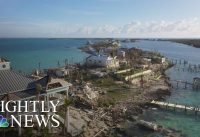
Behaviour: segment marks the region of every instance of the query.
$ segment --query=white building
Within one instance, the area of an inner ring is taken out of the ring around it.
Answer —
[[[119,67],[119,61],[115,56],[114,58],[109,56],[104,55],[100,55],[96,56],[92,55],[93,56],[88,56],[90,57],[86,58],[86,65],[89,66],[105,67],[108,68],[115,68]]]
[[[161,60],[162,64],[166,62],[166,58],[162,58],[162,62]]]
[[[68,75],[69,73],[69,69],[66,69],[65,67],[62,67],[58,68],[54,68],[44,69],[44,73],[48,74],[49,75],[53,75],[57,77],[62,78]]]
[[[59,68],[55,70],[56,76],[59,77],[63,77],[68,75],[69,73],[69,71],[64,68]]]
[[[0,58],[0,70],[9,70],[10,68],[10,62],[7,60],[3,58]]]

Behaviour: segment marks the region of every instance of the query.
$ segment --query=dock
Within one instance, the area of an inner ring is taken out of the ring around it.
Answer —
[[[190,62],[183,59],[172,59],[170,60],[171,64],[175,65],[174,68],[175,70],[180,71],[184,71],[182,72],[187,71],[191,73],[199,73],[200,71],[200,64],[194,64],[188,63]]]
[[[194,78],[193,83],[187,81],[181,80],[168,80],[171,82],[176,83],[176,87],[177,89],[181,87],[182,85],[183,87],[183,89],[187,89],[190,88],[194,91],[198,91],[200,88],[200,78]],[[172,88],[175,88],[173,85]]]
[[[193,83],[187,82],[189,81],[177,80],[170,80],[171,82],[175,82],[176,84],[176,88],[179,88],[180,84],[184,84],[184,89],[187,89],[189,85],[190,86],[193,87]]]
[[[189,106],[185,105],[176,104],[167,102],[155,101],[154,100],[150,103],[154,105],[160,105],[158,106],[165,107],[167,109],[171,108],[175,111],[177,109],[182,110],[186,111],[184,112],[190,111],[195,113],[196,116],[199,111],[200,113],[200,108],[198,107]]]

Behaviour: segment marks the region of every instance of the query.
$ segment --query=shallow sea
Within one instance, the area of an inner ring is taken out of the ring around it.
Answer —
[[[24,72],[29,73],[38,68],[39,61],[42,68],[56,67],[59,61],[59,65],[64,65],[64,60],[68,59],[70,63],[83,62],[84,58],[88,56],[86,53],[81,52],[78,48],[85,45],[88,39],[0,39],[0,57],[5,57],[11,61],[11,65],[14,70],[20,70]],[[194,114],[185,114],[181,112],[176,112],[161,110],[148,110],[144,116],[144,117],[151,118],[155,122],[163,125],[166,127],[171,127],[181,131],[185,136],[190,137],[200,137],[200,121],[199,117],[195,117]],[[170,59],[186,60],[193,64],[200,64],[200,47],[199,49],[185,45],[166,41],[153,41],[141,40],[134,43],[122,43],[122,46],[127,47],[137,47],[146,50],[156,51],[160,52],[164,55]],[[171,96],[167,98],[167,101],[174,103],[182,104],[187,105],[200,106],[200,92],[195,92],[190,89],[185,90],[181,88],[179,89],[173,89]],[[174,67],[166,71],[166,73],[171,79],[176,80],[188,80],[190,83],[194,77],[200,77],[200,72],[193,73],[186,71],[177,71]],[[146,132],[148,133],[140,134],[142,136],[161,136]],[[89,39],[92,41],[96,41],[98,39]],[[177,67],[181,68],[183,67],[178,65]]]

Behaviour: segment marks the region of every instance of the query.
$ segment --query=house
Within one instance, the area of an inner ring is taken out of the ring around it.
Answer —
[[[3,58],[0,58],[0,70],[6,70],[10,69],[10,62],[7,60]]]
[[[68,75],[69,73],[69,71],[67,69],[63,68],[57,68],[55,71],[56,76],[59,77],[64,77]]]
[[[86,58],[86,65],[90,67],[92,66],[95,67],[100,67],[111,68],[115,68],[119,67],[119,61],[116,57],[112,57],[105,55],[100,55],[94,56],[96,55],[92,55]]]
[[[68,75],[69,73],[69,69],[67,69],[64,67],[60,67],[58,68],[54,68],[44,69],[44,72],[42,73],[55,77],[62,78]]]
[[[162,58],[161,62],[162,62],[163,65],[166,61],[166,58]]]
[[[71,84],[63,80],[59,79],[53,79],[49,76],[46,76],[37,80],[31,78],[23,75],[20,73],[10,70],[9,68],[10,63],[8,61],[4,60],[1,57],[1,65],[7,65],[0,68],[0,101],[4,101],[7,102],[11,100],[14,101],[29,101],[36,100],[40,99],[40,101],[45,101],[46,103],[45,108],[50,109],[53,107],[49,102],[50,101],[55,101],[55,102],[59,101],[59,102],[58,106],[63,105],[66,97],[68,97],[64,95],[68,95],[68,91],[71,85]],[[11,118],[10,114],[6,113],[0,113],[9,120]],[[41,90],[39,93],[37,87],[39,84],[41,88]],[[28,105],[28,110],[32,107],[32,103]],[[19,135],[21,135],[21,128],[18,128],[19,132]],[[28,113],[24,112],[23,111],[22,115],[26,115]],[[18,117],[18,115],[16,112],[15,116]],[[49,128],[49,132],[51,132],[50,126]]]
[[[4,70],[0,70],[0,101],[2,100],[6,100],[6,97],[9,96],[9,100],[33,100],[35,99],[37,94],[36,90],[36,86],[37,84],[41,85],[42,89],[40,96],[44,98],[45,99],[46,98],[55,97],[54,99],[59,99],[57,98],[59,95],[64,96],[60,93],[63,92],[68,92],[69,88],[71,85],[71,84],[63,80],[59,79],[53,79],[49,76],[46,76],[37,80],[34,79],[23,75],[23,74],[13,71],[9,69],[6,70],[2,69]]]

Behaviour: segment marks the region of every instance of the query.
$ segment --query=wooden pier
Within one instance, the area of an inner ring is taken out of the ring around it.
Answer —
[[[182,65],[180,64],[187,65],[188,63],[189,62],[183,59],[178,59],[180,60],[176,59],[171,59],[171,63],[175,65],[178,64]]]
[[[171,64],[175,65],[174,68],[175,70],[180,71],[184,71],[182,72],[187,71],[191,73],[199,73],[200,71],[200,64],[192,64],[187,61],[183,59],[178,59],[180,60],[174,59],[172,59],[170,60]]]
[[[194,78],[193,83],[187,81],[181,80],[170,80],[170,82],[174,82],[175,84],[176,85],[171,87],[174,88],[176,88],[177,89],[181,87],[180,85],[184,86],[183,87],[183,89],[188,89],[189,87],[194,91],[198,91],[200,88],[200,78]]]
[[[193,87],[193,83],[187,82],[188,81],[178,80],[170,80],[171,82],[175,82],[176,84],[176,88],[179,88],[181,83],[182,84],[184,85],[184,89],[187,89],[189,85],[190,86]]]
[[[154,105],[160,105],[158,106],[165,107],[167,109],[171,108],[175,111],[177,109],[184,110],[185,112],[190,111],[195,113],[196,116],[199,111],[200,113],[200,108],[198,107],[189,106],[185,105],[175,104],[167,102],[154,101],[154,100],[150,103]]]

